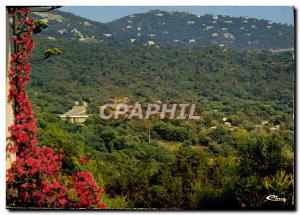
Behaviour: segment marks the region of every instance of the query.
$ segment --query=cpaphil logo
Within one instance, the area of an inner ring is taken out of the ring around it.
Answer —
[[[107,104],[100,106],[100,117],[107,120],[112,118],[117,119],[122,115],[128,119],[132,119],[133,117],[137,117],[140,119],[149,119],[151,115],[159,115],[160,119],[164,119],[168,113],[168,119],[176,119],[180,120],[191,119],[195,120],[201,118],[197,115],[195,115],[196,104],[190,104],[192,105],[186,104],[150,104],[144,105],[140,103],[136,103],[132,105],[129,105],[125,103],[121,103],[117,104]]]
[[[285,203],[286,202],[286,198],[280,198],[276,195],[270,195],[266,197],[267,200],[276,202],[280,202],[281,201]]]

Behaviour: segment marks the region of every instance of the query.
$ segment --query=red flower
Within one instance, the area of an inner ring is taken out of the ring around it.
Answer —
[[[63,150],[59,149],[59,154],[54,153],[52,148],[44,146],[40,147],[38,146],[36,126],[37,119],[35,117],[24,86],[30,79],[31,68],[29,61],[34,46],[33,35],[33,31],[35,23],[33,19],[28,17],[29,12],[29,8],[14,8],[10,9],[10,14],[12,18],[19,17],[18,27],[22,33],[17,35],[13,35],[13,41],[19,48],[18,52],[12,54],[11,58],[10,67],[8,71],[9,83],[10,86],[8,98],[13,104],[15,119],[15,123],[7,129],[11,132],[11,138],[14,140],[15,146],[7,147],[7,152],[18,152],[16,160],[7,171],[7,186],[18,191],[18,200],[10,203],[18,207],[55,207],[64,208],[69,207],[82,208],[84,207],[89,208],[97,206],[101,208],[105,207],[98,196],[104,191],[97,186],[92,176],[89,172],[79,172],[75,177],[62,174],[61,169],[62,168]],[[74,189],[80,200],[76,202],[70,198],[73,197],[65,191]],[[79,162],[86,163],[90,161],[84,156]],[[65,183],[66,179],[72,182]]]
[[[89,162],[89,158],[88,160],[84,155],[79,161],[82,163],[88,163]]]

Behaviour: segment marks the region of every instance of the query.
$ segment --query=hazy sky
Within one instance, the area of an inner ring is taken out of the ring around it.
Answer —
[[[197,15],[212,14],[219,15],[226,15],[238,17],[241,16],[246,16],[263,19],[270,20],[282,23],[293,24],[294,20],[293,15],[293,7],[287,6],[256,6],[258,7],[250,6],[238,6],[234,7],[230,6],[193,6],[151,6],[98,6],[66,6],[61,8],[61,10],[74,13],[75,14],[89,19],[94,21],[107,22],[123,17],[130,14],[146,12],[150,10],[157,9],[168,11],[183,11],[191,13]]]

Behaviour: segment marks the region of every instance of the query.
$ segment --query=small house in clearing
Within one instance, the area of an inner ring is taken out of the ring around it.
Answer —
[[[65,121],[67,120],[72,123],[75,123],[80,124],[84,123],[89,116],[90,115],[86,114],[87,103],[85,102],[82,103],[84,104],[80,104],[77,102],[75,102],[75,104],[72,109],[63,114],[59,115],[61,119],[61,120]]]
[[[127,104],[129,102],[129,98],[127,97],[116,97],[109,99],[110,102],[114,104],[123,104],[123,103]]]

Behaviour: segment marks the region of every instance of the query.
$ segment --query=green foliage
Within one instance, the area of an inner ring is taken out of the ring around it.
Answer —
[[[48,48],[44,53],[45,59],[48,58],[59,55],[63,53],[60,49],[56,48],[50,48],[52,49]]]
[[[48,23],[42,20],[35,20],[35,27],[33,31],[35,34],[42,32],[42,30],[47,28],[49,27]]]
[[[242,176],[259,175],[263,177],[275,174],[278,170],[282,169],[286,169],[290,172],[293,170],[291,169],[293,160],[288,157],[284,153],[284,142],[280,137],[276,136],[272,136],[265,138],[256,138],[249,141],[245,144],[240,145],[239,151],[241,156],[241,162],[240,160],[241,165],[239,171]]]
[[[129,206],[126,200],[126,197],[119,197],[109,198],[106,196],[102,196],[102,199],[101,199],[104,204],[105,204],[108,209],[124,209],[129,208]]]
[[[259,208],[263,206],[266,201],[266,196],[267,198],[268,193],[266,193],[263,187],[262,178],[254,175],[247,177],[238,179],[236,193],[237,199],[243,207],[254,208]]]
[[[268,193],[278,195],[279,197],[283,197],[287,199],[287,201],[292,201],[292,199],[294,195],[293,191],[294,185],[294,179],[293,174],[287,174],[284,170],[280,170],[279,172],[278,170],[274,176],[264,178],[263,184],[264,186],[268,191]]]
[[[217,21],[214,19],[212,14],[208,14],[198,17],[196,15],[183,12],[171,12],[157,10],[153,10],[146,13],[135,14],[134,17],[126,16],[108,23],[101,23],[93,21],[62,11],[57,10],[50,12],[54,15],[58,15],[64,18],[63,23],[59,20],[49,20],[51,27],[44,35],[53,37],[77,40],[81,39],[80,35],[73,32],[74,28],[86,37],[86,42],[95,42],[104,41],[113,44],[128,44],[132,45],[137,44],[146,44],[150,41],[155,41],[155,45],[162,47],[191,48],[208,47],[212,46],[213,42],[218,46],[221,44],[228,48],[245,49],[264,49],[262,50],[275,49],[290,48],[294,47],[294,26],[278,23],[268,24],[269,20],[262,20],[253,18],[245,19],[245,17],[234,17],[219,15]],[[225,38],[224,33],[229,33],[233,35],[235,39]],[[245,95],[244,89],[242,88],[235,94]],[[62,34],[58,31],[62,29],[67,30]],[[112,34],[108,38],[103,34]],[[192,37],[196,42],[190,43]],[[216,37],[211,36],[213,33],[217,33]],[[131,39],[137,39],[131,44]],[[158,16],[155,14],[161,14],[164,16]],[[195,23],[189,24],[190,20]],[[41,17],[35,14],[39,19]],[[139,32],[141,35],[137,36]],[[261,90],[257,88],[258,92]]]

